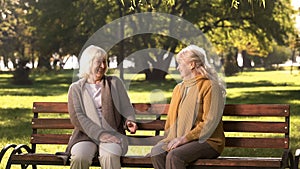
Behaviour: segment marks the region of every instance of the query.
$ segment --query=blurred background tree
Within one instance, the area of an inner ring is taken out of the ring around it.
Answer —
[[[241,51],[246,51],[249,56],[254,56],[262,58],[256,60],[263,60],[272,55],[280,45],[283,48],[288,47],[295,34],[295,21],[291,16],[297,12],[293,9],[289,0],[234,0],[230,1],[224,0],[199,1],[193,0],[170,0],[166,1],[142,0],[119,0],[97,1],[73,0],[12,0],[10,1],[0,0],[0,56],[4,56],[4,60],[13,59],[39,61],[38,68],[44,67],[50,70],[49,60],[53,53],[57,53],[61,56],[68,54],[73,54],[78,55],[83,45],[93,33],[103,26],[123,16],[143,12],[159,12],[171,14],[183,18],[197,26],[207,37],[215,47],[218,55],[223,56],[225,64],[229,63],[236,67],[236,54]],[[172,38],[159,35],[147,34],[143,34],[128,38],[115,45],[109,52],[110,56],[117,55],[118,65],[128,56],[136,51],[147,48],[155,48],[162,49],[171,53],[177,53],[184,45]],[[150,62],[153,67],[158,67],[162,69],[152,69],[150,67],[144,71],[147,80],[164,80],[173,55],[169,54],[166,58],[165,53],[157,53],[148,55],[146,60],[137,60],[138,64],[145,65]],[[237,67],[233,69],[224,71],[233,76],[238,71]],[[136,26],[143,23],[136,21]],[[228,68],[232,66],[224,66]]]

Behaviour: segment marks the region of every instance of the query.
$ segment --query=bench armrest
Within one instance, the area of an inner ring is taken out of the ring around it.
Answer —
[[[32,153],[32,150],[28,145],[24,144],[20,144],[12,147],[14,147],[14,149],[11,153],[7,162],[6,168],[11,168],[12,163],[11,159],[13,155],[18,154],[22,154],[24,151],[24,149],[26,153]]]
[[[0,155],[0,165],[2,160],[2,159],[7,151],[12,148],[14,148],[18,145],[14,144],[8,144],[1,150]]]

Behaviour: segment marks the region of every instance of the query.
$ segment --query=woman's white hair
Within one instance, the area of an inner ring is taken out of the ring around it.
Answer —
[[[99,57],[103,59],[107,62],[107,54],[103,49],[99,47],[94,45],[90,45],[84,50],[80,58],[79,65],[79,70],[78,77],[81,78],[88,78],[92,64],[92,63],[94,59]],[[106,68],[105,72],[105,74],[107,70]]]
[[[177,55],[182,57],[184,56],[190,61],[194,61],[195,63],[195,69],[196,71],[212,81],[217,83],[225,92],[226,89],[225,82],[219,77],[215,69],[209,63],[207,58],[206,53],[204,49],[199,47],[195,45],[190,45],[185,48],[181,50]],[[187,53],[190,52],[190,54],[184,54]]]

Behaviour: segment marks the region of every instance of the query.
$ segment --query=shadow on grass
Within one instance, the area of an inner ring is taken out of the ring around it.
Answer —
[[[72,78],[70,75],[66,74],[59,74],[55,76],[54,77],[53,79],[53,75],[49,75],[49,77],[45,75],[41,77],[35,76],[34,80],[33,85],[15,85],[11,83],[11,77],[7,77],[1,78],[0,88],[4,90],[0,90],[0,96],[2,95],[15,96],[53,96],[67,93],[69,86],[72,82]]]
[[[242,82],[236,83],[238,82],[232,83],[226,83],[228,89],[229,88],[240,88],[257,87],[265,87],[282,86],[292,86],[295,84],[287,83],[272,83],[271,81],[267,81],[263,80],[264,81],[258,81],[254,83],[248,82]]]
[[[32,116],[31,109],[22,109],[16,108],[14,109],[0,109],[0,122],[1,120],[0,126],[1,130],[0,131],[0,138],[5,138],[8,140],[13,140],[17,138],[25,137],[29,137],[31,132],[31,120]]]
[[[125,81],[125,85],[128,86],[128,89],[133,91],[136,92],[150,92],[157,89],[162,90],[166,92],[172,92],[173,89],[177,83],[175,80],[169,80],[157,82],[153,82],[142,80],[132,80],[130,81]]]
[[[145,92],[149,93],[156,92],[161,90],[163,92],[171,93],[173,92],[173,88],[176,86],[177,82],[174,80],[169,80],[158,82],[152,82],[141,80],[135,80],[131,81],[125,81],[125,84],[128,90],[128,92],[132,92],[139,93]],[[171,98],[172,97],[166,97],[168,103],[170,102]]]
[[[298,90],[287,90],[289,91],[283,90],[275,90],[273,91],[268,91],[252,92],[254,91],[248,92],[244,92],[242,96],[235,97],[231,97],[227,98],[226,102],[235,104],[238,103],[255,103],[260,104],[258,103],[275,104],[291,104],[291,114],[294,115],[299,116],[300,108],[300,104],[295,104],[290,101],[296,100],[300,100],[300,91]]]
[[[253,92],[255,91],[248,92],[244,92],[242,96],[235,97],[231,98],[227,98],[227,102],[232,103],[275,103],[286,104],[290,103],[291,100],[300,100],[300,91],[298,90],[287,90],[289,91],[283,90],[276,90],[272,91],[265,91]]]
[[[48,85],[30,86],[12,86],[14,85],[8,86],[4,86],[3,88],[0,84],[0,88],[4,90],[1,90],[0,93],[0,97],[1,95],[12,96],[53,96],[60,95],[66,93],[67,93],[69,86],[52,85]],[[6,89],[8,90],[5,90]]]

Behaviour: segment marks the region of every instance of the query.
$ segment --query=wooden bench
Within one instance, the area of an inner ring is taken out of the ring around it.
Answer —
[[[226,138],[226,147],[222,156],[216,159],[200,159],[191,164],[191,168],[204,168],[208,167],[217,168],[292,168],[294,164],[293,154],[289,150],[290,138],[290,126],[290,109],[289,105],[283,104],[226,104],[224,111],[224,115],[223,119]],[[37,165],[64,165],[63,160],[56,155],[37,148],[42,145],[63,145],[60,151],[64,151],[73,127],[68,117],[67,103],[63,102],[33,102],[32,133],[30,139],[31,146],[10,144],[2,149],[0,160],[6,152],[11,152],[6,167],[8,169],[13,165],[20,164],[24,169],[31,164],[35,169]],[[136,110],[138,122],[139,132],[134,135],[129,135],[130,148],[136,146],[150,146],[149,151],[152,145],[156,144],[161,138],[163,134],[164,125],[169,105],[167,104],[151,104],[137,103],[133,105]],[[150,157],[138,154],[139,155],[127,155],[121,158],[121,163],[122,167],[141,168],[152,168]],[[273,149],[281,155],[270,155],[264,156],[264,149],[272,153]],[[248,152],[245,157],[240,155],[236,156],[236,152],[243,151]],[[92,166],[99,166],[98,158],[94,158]],[[259,155],[251,155],[256,151]]]

